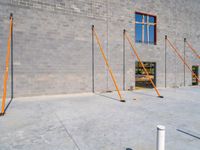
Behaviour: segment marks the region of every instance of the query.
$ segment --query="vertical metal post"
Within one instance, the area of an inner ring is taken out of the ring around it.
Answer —
[[[106,36],[106,41],[107,39],[106,44],[106,55],[108,56],[106,56],[108,60],[112,60],[111,59],[109,56],[109,49],[108,51],[109,45],[109,27],[108,12],[109,8],[108,7],[109,7],[109,3],[107,2],[110,0],[107,0],[106,3],[107,6],[106,7],[106,16],[107,14],[106,19],[106,33],[107,31]],[[106,86],[108,92],[109,90],[109,72],[107,68],[106,70],[106,79],[107,81]]]
[[[167,86],[167,35],[165,35],[165,89]]]
[[[123,88],[124,92],[126,89],[125,84],[126,80],[125,82],[126,78],[125,71],[126,73],[125,65],[126,67],[125,61],[126,57],[125,59],[125,32],[126,32],[124,28],[123,33]]]
[[[186,38],[184,38],[184,63],[186,60]],[[184,65],[184,86],[186,86],[186,82],[185,79],[186,75],[185,64]]]
[[[165,126],[159,125],[157,127],[157,143],[156,150],[165,150]]]
[[[11,34],[11,99],[13,99],[14,95],[14,84],[13,86],[14,83],[14,79],[13,81],[14,76],[14,72],[13,61],[13,23],[12,21]],[[10,17],[12,17],[13,20],[13,15],[11,12]]]
[[[92,92],[94,93],[95,92],[94,87],[94,25],[92,25]]]

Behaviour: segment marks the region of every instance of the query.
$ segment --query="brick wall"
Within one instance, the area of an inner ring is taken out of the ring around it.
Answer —
[[[14,15],[14,93],[16,97],[21,96],[28,96],[52,94],[60,94],[84,92],[91,92],[92,79],[91,74],[91,25],[94,24],[101,40],[106,54],[117,79],[120,89],[122,89],[122,32],[125,27],[134,38],[135,27],[133,23],[135,19],[134,11],[139,11],[157,15],[158,19],[158,45],[135,44],[143,61],[152,61],[157,63],[157,87],[164,87],[164,36],[167,35],[183,53],[183,38],[185,37],[192,42],[195,48],[200,48],[198,41],[200,37],[199,21],[200,5],[197,1],[175,0],[148,1],[144,0],[71,0],[0,0],[0,77],[1,92],[2,90],[3,74],[5,65],[6,43],[8,35],[9,23],[9,15],[12,11]],[[102,57],[96,43],[95,46],[95,91],[113,90],[114,87],[105,67]],[[168,47],[167,73],[167,86],[183,86],[183,66]],[[130,48],[127,42],[126,51],[126,89],[135,85],[134,68],[134,61],[131,57],[129,51]],[[193,56],[191,52],[187,48],[187,55],[192,65],[200,63]],[[187,85],[191,85],[191,73],[186,70],[186,79]],[[8,88],[10,90],[10,82]]]

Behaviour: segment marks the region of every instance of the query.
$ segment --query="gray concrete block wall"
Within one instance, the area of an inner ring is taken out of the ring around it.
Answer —
[[[151,61],[156,62],[157,68],[157,87],[165,87],[164,72],[164,47],[165,41],[164,37],[166,34],[182,53],[184,45],[183,41],[184,37],[193,44],[196,49],[200,48],[199,41],[200,35],[199,24],[200,20],[198,16],[200,9],[200,5],[198,1],[174,0],[149,1],[143,0],[138,1],[134,0],[130,1],[126,0],[67,0],[9,0],[8,1],[0,0],[0,62],[0,71],[1,75],[0,82],[2,91],[3,74],[5,63],[6,42],[8,37],[9,19],[9,15],[12,11],[14,15],[14,82],[15,96],[28,96],[52,94],[60,94],[86,92],[91,92],[92,79],[91,74],[91,25],[94,24],[101,40],[104,49],[114,73],[117,79],[120,89],[122,89],[123,70],[122,63],[122,57],[123,51],[122,46],[122,34],[124,28],[128,30],[134,41],[135,29],[134,21],[135,19],[135,11],[139,11],[157,15],[158,19],[157,40],[157,45],[135,44],[142,61]],[[95,91],[114,90],[114,86],[107,71],[102,57],[95,40]],[[167,87],[183,86],[183,65],[168,46],[167,51]],[[126,90],[131,86],[135,86],[135,64],[136,58],[132,59],[130,55],[130,46],[126,42]],[[193,65],[199,64],[199,60],[194,59],[194,55],[186,48],[188,58]],[[186,69],[186,81],[187,85],[191,85],[191,73]]]

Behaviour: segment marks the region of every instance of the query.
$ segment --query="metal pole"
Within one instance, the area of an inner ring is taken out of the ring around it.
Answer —
[[[186,61],[186,57],[185,59],[186,53],[186,38],[184,38],[184,62]],[[186,86],[186,82],[185,79],[186,75],[185,64],[184,65],[184,86]]]
[[[94,25],[92,25],[92,92],[94,93],[95,92],[94,87]]]
[[[126,80],[125,82],[126,77],[125,72],[126,71],[125,66],[126,66],[125,63],[125,32],[126,32],[124,28],[123,33],[123,90],[125,91],[126,90],[125,85]]]
[[[165,35],[165,89],[167,86],[167,35]]]
[[[156,150],[165,150],[165,126],[159,125],[157,127],[157,145],[156,148],[157,146]]]
[[[109,36],[107,35],[109,35],[108,31],[109,33],[109,28],[108,13],[108,7],[109,3],[108,5],[108,0],[107,0],[106,4],[107,2],[106,6],[107,4],[106,8],[107,6],[106,11],[106,15],[107,13],[106,20],[106,33],[107,31],[106,36],[106,41],[107,39],[106,46],[106,55],[108,56],[106,56],[110,62],[111,60],[111,58],[109,56],[109,49],[108,51],[109,45]],[[109,72],[107,68],[106,70],[106,78],[107,82],[106,85],[107,87],[106,86],[108,93],[109,91]]]
[[[13,99],[14,95],[14,86],[13,85],[14,81],[13,78],[14,76],[14,72],[13,68],[14,70],[13,63],[13,23],[12,21],[11,35],[11,99]],[[14,18],[13,17],[13,14],[11,12],[10,17]]]

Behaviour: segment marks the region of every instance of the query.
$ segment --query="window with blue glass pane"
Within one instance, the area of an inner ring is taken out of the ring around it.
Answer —
[[[152,44],[156,44],[156,17],[151,15],[139,13],[136,13],[135,16],[135,39],[137,43],[143,43]]]
[[[142,24],[136,24],[136,29],[135,29],[137,34],[136,35],[136,42],[142,42]]]
[[[135,18],[136,20],[136,22],[142,22],[143,18],[144,17],[140,14],[136,14]]]
[[[154,36],[155,32],[155,27],[153,26],[149,26],[149,42],[150,44],[154,44],[155,42],[155,34]]]
[[[148,43],[148,31],[147,26],[148,28],[147,24],[142,25],[144,26],[144,43]]]

